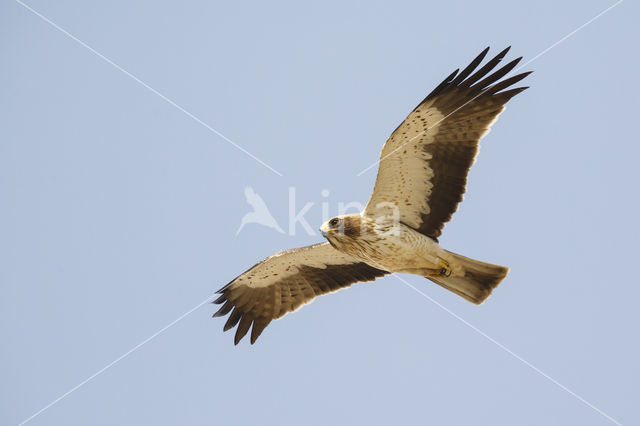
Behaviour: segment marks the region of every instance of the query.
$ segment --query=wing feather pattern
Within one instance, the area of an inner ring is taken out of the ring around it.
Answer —
[[[333,248],[328,242],[281,252],[267,258],[242,274],[218,291],[220,295],[213,303],[222,304],[221,308],[215,313],[214,317],[230,314],[224,326],[224,332],[238,325],[233,343],[237,344],[251,329],[250,341],[252,345],[270,322],[298,309],[318,296],[339,290],[359,281],[372,281],[388,273],[370,266]]]
[[[521,87],[505,90],[526,77],[530,71],[499,81],[517,65],[520,57],[495,70],[510,48],[505,49],[477,70],[488,52],[488,47],[459,73],[455,70],[417,106],[392,134],[386,142],[381,153],[378,174],[372,195],[364,211],[364,215],[371,217],[391,214],[388,210],[390,203],[398,208],[401,222],[434,239],[440,236],[445,223],[449,221],[463,198],[466,186],[468,172],[476,157],[479,141],[504,109],[504,105],[514,96],[528,87]]]

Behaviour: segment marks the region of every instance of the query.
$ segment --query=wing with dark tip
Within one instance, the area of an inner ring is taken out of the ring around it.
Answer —
[[[526,72],[501,80],[517,65],[521,58],[513,60],[502,67],[498,67],[510,48],[505,49],[478,69],[488,52],[488,47],[460,72],[456,70],[440,84],[417,106],[392,134],[384,145],[381,153],[378,174],[373,192],[363,214],[374,218],[380,215],[389,215],[389,205],[397,206],[401,222],[435,239],[440,236],[445,223],[449,221],[463,198],[466,186],[468,172],[475,159],[480,139],[485,135],[511,98],[528,87],[509,88],[531,73]]]
[[[251,328],[251,343],[253,344],[265,328],[272,320],[280,318],[308,303],[318,296],[339,290],[359,281],[370,281],[389,273],[372,267],[335,249],[328,242],[281,252],[267,258],[242,274],[218,291],[221,296],[212,303],[223,304],[213,317],[230,314],[224,328],[224,332],[238,325],[233,343],[237,344]]]

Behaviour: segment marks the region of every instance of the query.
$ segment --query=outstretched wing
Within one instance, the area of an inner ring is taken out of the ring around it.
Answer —
[[[327,242],[277,253],[267,258],[242,274],[217,292],[222,295],[213,303],[224,305],[214,314],[214,318],[231,313],[224,327],[224,332],[238,325],[234,341],[236,345],[245,336],[252,324],[251,343],[253,344],[264,329],[272,320],[277,319],[312,301],[315,297],[347,287],[359,281],[370,281],[389,273],[372,267],[335,249]]]
[[[508,100],[528,87],[507,89],[531,73],[529,71],[500,81],[522,58],[517,58],[486,77],[501,61],[509,49],[504,50],[476,71],[489,49],[488,47],[461,72],[456,71],[450,75],[417,106],[392,134],[382,149],[376,183],[371,197],[363,213],[370,217],[389,214],[389,205],[397,206],[401,222],[434,239],[440,236],[445,223],[450,220],[465,192],[468,171],[473,163],[478,150],[479,141],[488,131]]]

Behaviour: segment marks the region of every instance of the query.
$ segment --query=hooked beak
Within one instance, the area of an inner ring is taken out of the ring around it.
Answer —
[[[330,232],[330,230],[325,222],[319,229],[323,237],[327,237]]]

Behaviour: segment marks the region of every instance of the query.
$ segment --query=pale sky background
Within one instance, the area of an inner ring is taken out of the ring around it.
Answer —
[[[0,283],[0,425],[18,424],[208,298],[223,285],[262,258],[277,251],[321,241],[300,229],[292,237],[258,225],[248,225],[236,236],[241,217],[250,210],[243,193],[246,185],[262,196],[282,228],[288,227],[288,187],[295,187],[298,205],[314,202],[306,218],[315,229],[320,225],[322,200],[336,213],[338,202],[367,201],[376,171],[355,175],[376,160],[384,140],[414,106],[451,71],[467,64],[488,44],[494,53],[512,44],[511,57],[532,58],[615,2],[611,1],[473,1],[270,3],[119,1],[102,2],[30,0],[30,6],[283,174],[278,176],[15,1],[0,3]],[[402,278],[621,424],[639,424],[639,267],[638,136],[638,3],[627,0],[523,68],[536,71],[525,81],[532,88],[513,99],[486,139],[471,173],[468,196],[441,239],[442,246],[474,258],[510,266],[513,271],[488,302],[479,308],[417,276]],[[211,319],[215,306],[204,305],[30,421],[29,425],[427,425],[609,425],[613,422],[392,276],[324,297],[268,327],[253,347],[245,340],[235,348],[232,333],[222,333],[223,319]]]

